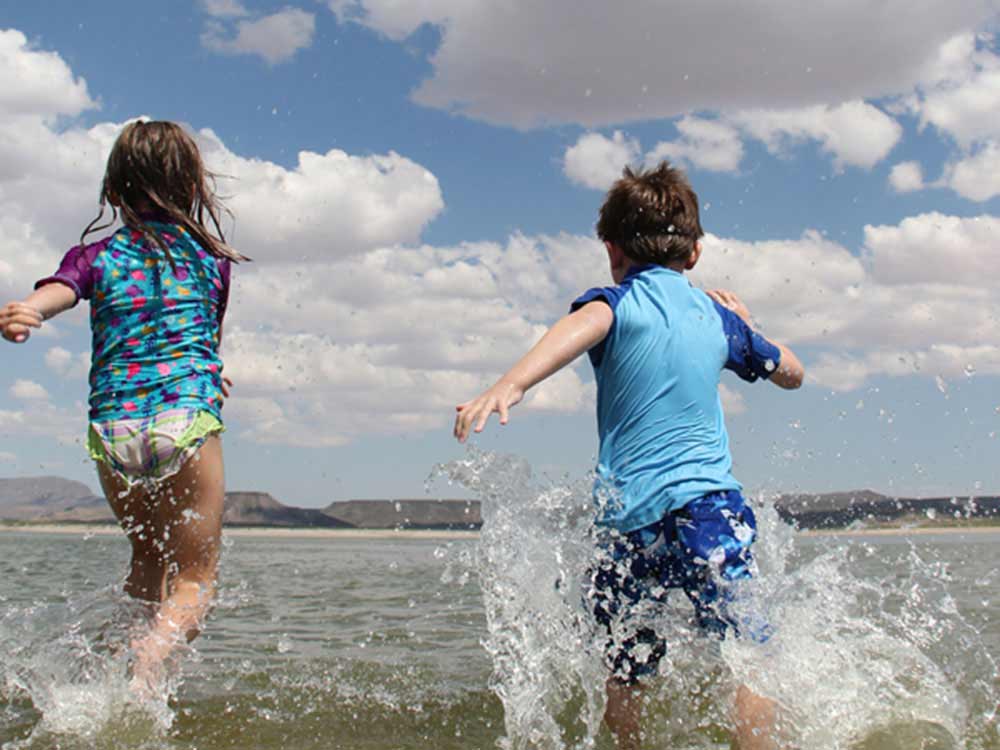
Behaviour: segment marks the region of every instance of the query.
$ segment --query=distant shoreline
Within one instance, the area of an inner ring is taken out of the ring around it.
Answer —
[[[478,538],[479,532],[474,530],[426,529],[408,529],[302,528],[234,526],[223,528],[223,535],[233,537],[325,539],[463,539]],[[0,533],[13,532],[90,536],[109,536],[122,534],[121,528],[114,524],[59,523],[28,523],[20,524],[0,523]]]
[[[253,538],[321,539],[396,539],[405,540],[418,539],[475,539],[479,537],[479,530],[422,529],[355,529],[260,527],[235,526],[223,528],[223,536]],[[1000,531],[1000,525],[951,526],[885,527],[866,529],[818,529],[802,530],[797,533],[808,537],[827,536],[875,537],[880,536],[920,536],[938,534],[980,534]],[[109,536],[122,534],[119,526],[108,524],[0,523],[0,533],[13,532],[90,536]]]
[[[1000,525],[974,525],[967,526],[949,525],[947,526],[892,527],[883,527],[867,529],[809,529],[801,530],[797,533],[806,536],[849,536],[866,537],[889,536],[917,536],[939,534],[977,534],[995,532],[1000,532]]]

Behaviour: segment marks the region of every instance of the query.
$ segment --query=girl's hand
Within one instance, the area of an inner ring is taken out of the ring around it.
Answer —
[[[31,335],[30,328],[41,328],[43,320],[43,315],[38,309],[22,302],[11,302],[0,309],[0,335],[9,342],[16,343],[24,343]]]
[[[221,384],[221,390],[223,397],[228,399],[230,396],[231,389],[233,386],[233,382],[230,378],[223,376]]]
[[[749,326],[753,327],[750,311],[738,296],[731,291],[718,289],[720,290],[710,290],[706,292],[710,297],[724,307],[732,311],[746,322]]]
[[[473,400],[457,406],[457,413],[453,434],[460,442],[464,442],[471,431],[479,433],[483,430],[490,415],[495,412],[500,414],[500,425],[507,424],[509,417],[509,408],[520,402],[525,391],[512,382],[501,381]]]

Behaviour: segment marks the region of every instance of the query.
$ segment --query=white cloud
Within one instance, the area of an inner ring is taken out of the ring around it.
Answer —
[[[564,172],[572,182],[594,189],[606,189],[621,176],[624,167],[635,163],[640,153],[638,141],[627,137],[620,131],[615,131],[611,138],[593,132],[582,135],[575,144],[567,149],[564,156]]]
[[[10,452],[0,451],[0,463],[16,463],[17,459],[16,455]]]
[[[866,226],[864,230],[864,245],[870,260],[872,278],[885,285],[928,284],[954,284],[975,287],[987,286],[1000,276],[1000,253],[995,249],[1000,230],[1000,218],[988,215],[969,218],[963,218],[933,212],[906,218],[897,225]]]
[[[869,378],[876,375],[903,377],[916,374],[934,378],[943,393],[947,393],[947,381],[958,379],[963,380],[978,375],[1000,375],[1000,346],[990,345],[970,346],[966,347],[940,344],[936,344],[923,349],[895,349],[889,348],[863,353],[859,356],[831,353],[822,354],[809,371],[810,380],[820,385],[839,391],[853,390],[864,386]]]
[[[932,127],[957,145],[957,151],[946,166],[940,179],[931,184],[952,189],[964,198],[981,202],[1000,194],[1000,121],[996,116],[1000,108],[1000,56],[993,50],[994,35],[965,33],[957,35],[941,46],[923,71],[922,78],[913,94],[902,101],[901,107],[917,116],[921,127]]]
[[[225,344],[227,370],[237,382],[239,402],[249,398],[255,422],[247,437],[263,442],[314,440],[333,446],[369,433],[386,434],[444,426],[458,403],[472,397],[490,384],[544,333],[546,325],[565,311],[570,299],[591,283],[600,283],[605,275],[603,250],[597,241],[565,235],[531,238],[514,234],[506,244],[474,243],[448,248],[418,247],[381,248],[311,266],[306,274],[295,264],[273,266],[265,271],[247,267],[234,292],[233,324]],[[585,384],[573,368],[527,397],[524,410],[576,411],[592,405],[592,384]]]
[[[75,78],[69,66],[55,53],[34,49],[22,32],[12,29],[0,29],[0,70],[4,71],[4,84],[0,89],[0,110],[8,117],[29,116],[47,121],[59,115],[75,115],[95,106],[88,93],[86,83],[82,78]]]
[[[336,442],[375,429],[369,418],[382,397],[380,385],[395,395],[394,412],[384,412],[385,423],[392,430],[425,423],[430,413],[447,413],[441,394],[450,402],[460,397],[444,384],[452,378],[436,361],[452,362],[465,392],[480,381],[466,373],[464,362],[485,357],[497,335],[534,340],[543,329],[512,313],[504,301],[489,297],[478,315],[466,310],[485,293],[478,287],[463,293],[459,286],[470,279],[490,279],[490,273],[466,261],[456,265],[457,280],[443,267],[450,258],[462,259],[468,251],[403,250],[396,245],[417,241],[424,226],[443,209],[440,186],[432,173],[398,154],[355,156],[334,150],[324,154],[302,152],[292,168],[234,154],[208,129],[196,134],[211,167],[236,178],[232,206],[236,219],[233,243],[260,262],[238,268],[230,318],[232,337],[226,341],[227,362],[239,373],[241,359],[251,363],[241,391],[260,403],[281,401],[284,422],[272,415],[259,430],[288,441],[305,420],[324,413],[319,402],[346,403],[344,421],[320,422],[315,439]],[[0,194],[6,208],[0,223],[0,290],[20,298],[35,279],[50,274],[91,216],[107,153],[121,126],[105,122],[86,130],[71,126],[58,131],[41,114],[0,120]],[[327,389],[305,390],[306,401],[289,392],[286,380],[272,375],[277,342],[304,342],[325,326],[358,332],[341,348],[317,349],[317,356],[344,355],[345,365]],[[40,402],[32,407],[50,426],[40,432],[74,440],[84,418]],[[88,358],[61,346],[47,349],[45,364],[65,377],[78,377],[88,367]],[[435,406],[408,407],[422,383],[429,383],[439,399]],[[439,336],[441,318],[451,319],[451,331],[459,331],[463,319],[478,325],[478,330],[453,337]],[[23,411],[8,411],[0,415],[0,425],[24,429],[29,420]],[[374,359],[386,367],[387,379],[370,378],[366,363]],[[267,329],[241,337],[240,321]],[[82,322],[84,306],[71,315]],[[302,266],[304,258],[316,262],[316,268]],[[361,394],[352,407],[352,388]],[[28,386],[19,386],[18,393],[28,395]],[[513,319],[511,331],[502,330]]]
[[[86,409],[83,404],[77,403],[70,408],[59,407],[47,400],[31,400],[27,409],[19,410],[0,410],[0,436],[9,436],[15,434],[19,437],[28,436],[39,436],[53,439],[62,445],[78,447],[85,434],[86,424]]]
[[[356,156],[341,151],[303,152],[291,168],[233,153],[210,129],[197,134],[210,166],[238,180],[222,189],[234,193],[235,245],[260,261],[238,268],[223,353],[238,390],[226,412],[253,441],[333,446],[372,433],[391,434],[444,426],[455,406],[488,385],[539,337],[583,289],[608,282],[605,252],[596,239],[568,234],[531,236],[515,233],[502,242],[468,242],[442,248],[419,244],[423,230],[445,207],[438,181],[428,170],[399,154]],[[752,242],[709,236],[695,279],[704,285],[734,287],[748,302],[768,333],[811,352],[830,387],[851,387],[874,375],[933,370],[947,373],[970,365],[990,372],[999,299],[991,281],[998,275],[989,238],[997,234],[996,218],[972,219],[926,214],[894,225],[867,227],[863,257],[814,231],[792,239]],[[105,155],[119,127],[116,123],[56,130],[42,114],[25,115],[25,127],[0,122],[0,194],[5,206],[0,238],[0,260],[0,285],[47,273],[88,217]],[[527,398],[524,408],[572,411],[589,408],[593,385],[584,382],[585,360]],[[55,372],[80,371],[86,363],[68,348],[52,347],[44,359]],[[45,406],[59,432],[76,437],[82,416]],[[0,412],[0,426],[25,428],[27,413]],[[795,121],[796,134],[824,139],[829,130]],[[829,137],[830,150],[848,163],[856,151]],[[729,408],[741,408],[735,381],[721,392]],[[580,159],[577,175],[594,175],[597,160]],[[684,136],[693,142],[705,121],[693,117]],[[643,152],[622,133],[616,142],[632,155]],[[615,147],[616,137],[596,136],[599,146]]]
[[[924,186],[922,167],[919,162],[913,161],[906,161],[894,165],[890,172],[889,179],[890,186],[897,192],[904,193],[922,190]]]
[[[212,20],[207,23],[201,37],[202,44],[208,49],[219,53],[236,55],[244,54],[261,56],[270,66],[289,60],[300,50],[311,46],[315,30],[315,15],[297,8],[288,8],[273,14],[254,19],[241,18],[243,7],[237,3],[213,3],[211,7],[216,17],[239,18],[233,29],[223,21]]]
[[[594,410],[596,402],[596,388],[593,381],[585,383],[580,377],[577,369],[566,368],[542,383],[528,397],[524,405],[527,410],[569,413]]]
[[[595,127],[676,116],[698,111],[733,111],[743,109],[791,109],[895,94],[907,91],[931,65],[938,47],[954,36],[988,22],[996,12],[995,0],[917,0],[886,0],[875,14],[866,0],[842,0],[836,3],[747,3],[736,0],[690,4],[679,14],[658,0],[611,4],[600,0],[551,0],[547,2],[470,3],[465,0],[331,0],[328,4],[342,21],[358,22],[400,41],[427,22],[438,27],[442,42],[431,57],[433,72],[413,94],[418,102],[495,123],[523,128],[548,123],[575,123]],[[711,52],[706,54],[705,41],[711,39]]]
[[[202,0],[202,4],[206,13],[212,17],[221,18],[241,18],[250,15],[249,11],[240,0]]]
[[[954,375],[971,369],[984,373],[997,372],[996,320],[1000,319],[1000,295],[992,281],[1000,270],[992,239],[1000,228],[1000,219],[990,216],[963,218],[933,213],[907,218],[895,226],[866,226],[862,258],[812,231],[795,240],[746,243],[708,235],[705,239],[705,252],[692,277],[705,288],[733,288],[743,297],[766,333],[814,354],[808,359],[809,379],[842,391],[861,386],[873,375]]]
[[[658,143],[647,156],[646,162],[657,162],[663,159],[685,162],[700,169],[719,172],[731,172],[737,170],[743,155],[743,147],[739,133],[734,127],[724,121],[714,120],[691,116],[685,116],[676,125],[681,137],[674,141]]]
[[[833,156],[838,168],[845,165],[869,168],[886,157],[902,136],[902,128],[895,120],[873,105],[858,100],[835,106],[816,106],[792,110],[750,110],[739,113],[732,118],[746,133],[763,142],[771,153],[782,154],[793,144],[806,140],[816,140]]]
[[[291,170],[267,161],[239,156],[230,151],[210,129],[200,131],[199,141],[207,163],[214,170],[236,179],[222,188],[235,194],[227,204],[236,216],[236,232],[230,239],[246,254],[261,260],[298,261],[361,253],[376,246],[417,241],[424,227],[445,207],[438,181],[431,172],[397,153],[359,157],[335,149],[323,154],[305,151],[299,153],[297,165]]]
[[[886,157],[902,136],[902,128],[896,121],[874,106],[861,102],[851,102],[834,107],[820,106],[794,110],[753,110],[713,119],[688,115],[676,121],[678,139],[658,142],[642,159],[648,166],[665,160],[712,172],[733,172],[738,170],[744,152],[742,138],[749,137],[762,141],[773,154],[785,155],[793,145],[815,140],[831,155],[838,170],[847,165],[869,168]],[[571,181],[595,189],[607,189],[620,174],[622,166],[635,162],[642,150],[638,139],[626,137],[621,131],[615,131],[611,139],[598,133],[586,133],[564,153],[564,171]]]
[[[748,409],[743,394],[730,388],[724,383],[720,383],[719,390],[724,412],[728,416],[733,416],[745,413]]]
[[[969,155],[948,165],[942,178],[941,182],[951,188],[964,197],[974,201],[986,201],[1000,194],[1000,141],[989,141]]]
[[[56,346],[49,349],[44,356],[45,364],[53,371],[65,378],[79,379],[87,377],[90,368],[91,360],[90,352],[82,352],[76,355],[61,347]]]
[[[17,379],[9,389],[9,394],[16,399],[37,401],[38,400],[49,400],[49,394],[43,386],[33,381],[22,379]]]
[[[1000,125],[995,114],[1000,110],[1000,56],[991,50],[992,36],[966,33],[955,36],[937,50],[936,56],[923,72],[923,77],[909,105],[919,116],[922,127],[929,125],[950,136],[965,150],[983,140],[1000,137]]]

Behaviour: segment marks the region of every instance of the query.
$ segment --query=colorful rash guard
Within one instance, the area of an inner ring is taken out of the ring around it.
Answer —
[[[174,261],[174,269],[157,246],[147,241],[140,232],[124,227],[99,242],[74,247],[65,255],[56,274],[36,282],[36,288],[49,283],[61,283],[73,289],[79,299],[91,301],[92,359],[90,374],[90,421],[149,418],[167,410],[186,409],[204,411],[221,420],[221,361],[219,353],[221,326],[228,299],[230,262],[210,255],[179,225],[153,220],[149,225],[166,241]]]
[[[707,294],[693,287],[682,274],[657,265],[632,268],[620,285],[589,290],[572,303],[573,311],[590,301],[603,300],[613,309],[614,319],[607,337],[589,352],[597,383],[597,415],[600,444],[595,491],[600,523],[627,533],[661,520],[665,513],[678,510],[702,495],[742,489],[731,473],[732,465],[718,387],[722,369],[730,369],[746,381],[769,377],[779,364],[781,350],[755,332],[736,314],[713,301]]]

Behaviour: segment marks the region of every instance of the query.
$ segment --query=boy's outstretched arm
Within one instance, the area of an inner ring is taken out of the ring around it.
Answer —
[[[519,402],[528,389],[550,376],[607,337],[613,320],[613,312],[605,301],[595,300],[559,320],[525,356],[520,360],[493,386],[474,399],[458,406],[453,435],[463,443],[471,431],[481,432],[491,413],[499,412],[501,424],[507,424],[509,408]]]
[[[779,365],[767,379],[783,389],[796,389],[800,387],[804,379],[804,367],[793,351],[781,343],[771,341],[779,350],[781,354]],[[747,307],[737,295],[727,290],[711,290],[706,293],[715,301],[738,315],[749,326],[753,327],[751,315]]]
[[[0,335],[11,343],[24,343],[31,336],[31,328],[40,328],[43,321],[47,320],[62,312],[71,308],[77,303],[77,294],[73,289],[61,283],[50,283],[39,288],[22,301],[11,302],[0,309]]]

